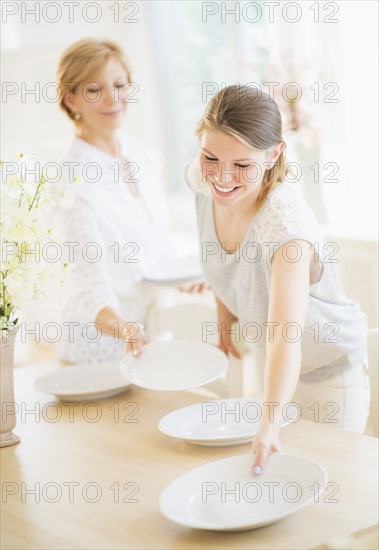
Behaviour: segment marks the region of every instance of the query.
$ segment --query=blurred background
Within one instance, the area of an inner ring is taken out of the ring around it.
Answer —
[[[296,170],[304,195],[323,227],[326,239],[338,243],[338,268],[344,291],[359,302],[368,316],[370,327],[378,326],[377,206],[378,202],[377,144],[377,1],[306,2],[233,2],[163,1],[129,2],[121,1],[69,2],[3,2],[2,71],[2,157],[16,150],[33,150],[41,161],[59,161],[68,148],[74,133],[74,127],[58,107],[54,85],[59,56],[70,43],[84,37],[112,38],[126,50],[137,88],[136,101],[130,104],[123,132],[139,139],[155,150],[160,159],[164,183],[169,197],[172,226],[178,251],[184,255],[195,252],[197,242],[193,199],[184,182],[184,167],[198,151],[194,130],[207,102],[223,86],[235,83],[255,85],[274,95],[281,109],[286,128],[287,160],[300,166]],[[42,304],[38,311],[38,317],[51,315],[54,299],[50,305]],[[33,320],[33,311],[26,316]]]

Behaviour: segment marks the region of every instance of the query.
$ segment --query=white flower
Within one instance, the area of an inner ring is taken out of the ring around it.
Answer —
[[[55,232],[50,222],[54,208],[71,208],[74,198],[74,192],[64,182],[52,183],[38,170],[39,164],[29,153],[17,152],[11,161],[13,174],[2,177],[1,192],[2,214],[0,225],[1,233],[1,258],[0,281],[1,286],[0,309],[0,324],[2,331],[11,322],[15,322],[14,315],[17,310],[26,305],[26,303],[44,293],[51,280],[64,281],[64,273],[68,271],[63,262],[52,262],[42,254],[45,246],[54,241]],[[5,163],[1,162],[1,166],[3,173]]]

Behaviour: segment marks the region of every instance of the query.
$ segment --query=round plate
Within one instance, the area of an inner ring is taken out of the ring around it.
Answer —
[[[227,446],[243,444],[250,442],[259,429],[259,423],[263,410],[263,399],[245,398],[231,398],[202,402],[176,410],[163,417],[157,425],[161,432],[173,437],[186,440],[190,443],[207,446]],[[283,419],[282,427],[296,418],[296,409],[288,408],[288,413],[289,418]]]
[[[63,367],[47,374],[35,380],[34,385],[35,389],[44,393],[50,394],[66,401],[76,401],[92,399],[104,399],[118,394],[125,391],[131,385],[120,372],[119,367],[119,363],[115,364],[104,363],[106,364],[80,364],[68,367]]]
[[[195,340],[156,341],[145,345],[141,355],[136,357],[131,353],[127,354],[121,362],[121,372],[135,385],[148,389],[163,391],[178,391],[187,390],[207,384],[217,379],[225,373],[229,364],[228,358],[222,351],[215,347]]]
[[[163,490],[160,497],[160,510],[168,519],[183,526],[200,529],[227,531],[235,531],[256,528],[278,521],[313,502],[323,490],[327,481],[327,473],[324,467],[309,459],[298,456],[278,453],[269,456],[263,473],[259,476],[254,476],[251,471],[253,462],[253,454],[236,456],[208,463],[179,477]]]
[[[170,285],[175,285],[175,286],[199,281],[204,279],[204,274],[201,267],[200,261],[198,256],[190,256],[182,258],[171,258],[153,267],[149,273],[145,273],[144,280],[147,283],[163,286]]]
[[[185,440],[189,443],[200,446],[213,447],[225,447],[243,445],[247,444],[251,444],[252,440],[252,436],[239,439],[212,440],[205,440],[199,441]]]

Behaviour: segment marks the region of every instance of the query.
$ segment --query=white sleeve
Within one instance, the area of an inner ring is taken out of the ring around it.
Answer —
[[[200,159],[198,155],[186,166],[185,171],[185,180],[188,186],[195,194],[200,193],[205,195],[210,196],[211,194],[210,190],[207,184],[203,179],[200,167]]]
[[[302,199],[298,198],[297,193],[293,192],[285,197],[276,196],[271,199],[267,208],[264,213],[257,222],[256,227],[265,246],[269,246],[270,253],[268,258],[270,263],[273,255],[280,246],[288,242],[295,240],[304,240],[309,242],[314,252],[311,265],[310,280],[311,284],[319,282],[323,276],[324,270],[323,252],[324,248],[324,240],[321,229],[315,215],[311,209]]]
[[[84,192],[80,192],[76,195],[74,206],[60,214],[60,233],[63,241],[66,260],[75,261],[67,283],[69,287],[68,294],[71,299],[76,301],[77,320],[83,324],[94,323],[98,314],[104,307],[110,307],[119,313],[119,302],[117,294],[112,286],[110,257],[102,237],[95,209],[90,199],[85,196]],[[72,258],[67,258],[70,251]]]
[[[273,200],[266,212],[266,222],[263,233],[265,240],[282,244],[291,239],[298,238],[304,238],[310,242],[314,242],[320,238],[320,235],[314,215],[306,205],[300,205],[295,202],[291,203],[285,201]]]

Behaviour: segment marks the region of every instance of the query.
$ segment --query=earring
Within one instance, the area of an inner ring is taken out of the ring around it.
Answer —
[[[81,115],[80,113],[76,113],[74,116],[74,119],[77,121],[81,119]]]

